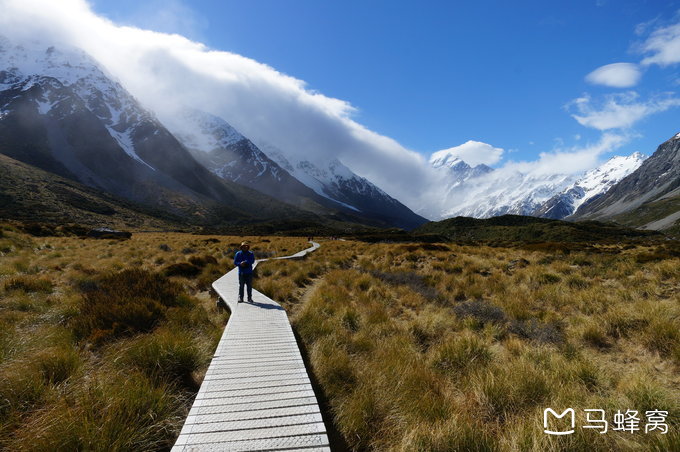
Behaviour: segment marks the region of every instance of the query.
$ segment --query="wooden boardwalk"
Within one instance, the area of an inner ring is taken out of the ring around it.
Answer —
[[[286,313],[280,305],[253,289],[253,303],[236,303],[239,282],[236,268],[213,283],[213,288],[229,306],[231,315],[201,387],[172,452],[187,451],[331,451],[318,404]],[[318,243],[312,242],[312,247],[290,256],[275,259],[299,258],[319,247]]]

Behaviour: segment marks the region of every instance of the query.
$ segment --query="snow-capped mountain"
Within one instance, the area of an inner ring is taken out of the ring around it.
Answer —
[[[444,195],[436,211],[429,215],[435,218],[441,219],[459,216],[485,218],[507,214],[530,215],[546,201],[575,180],[571,176],[558,174],[539,175],[504,169],[496,170],[483,164],[473,167],[454,155],[448,150],[434,152],[429,161],[431,166],[441,172],[445,186]]]
[[[527,173],[507,168],[495,170],[485,165],[472,167],[446,150],[431,154],[430,165],[444,174],[445,188],[445,195],[438,213],[433,216],[443,219],[458,216],[485,218],[508,214],[535,216],[560,219],[572,214],[582,205],[600,196],[615,184],[640,166],[645,158],[640,152],[627,157],[614,157],[599,167],[581,175],[541,173]]]
[[[480,164],[473,167],[461,159],[455,156],[448,150],[444,150],[433,153],[429,161],[430,165],[434,168],[440,171],[446,172],[446,182],[449,190],[461,184],[470,179],[479,177],[493,171],[493,168],[483,164]]]
[[[253,188],[275,198],[309,210],[334,209],[351,215],[376,219],[387,225],[399,224],[405,227],[413,227],[423,222],[411,224],[413,213],[366,180],[357,176],[337,160],[330,161],[323,169],[307,160],[298,161],[294,167],[280,150],[270,145],[266,147],[266,153],[221,118],[207,113],[194,110],[186,110],[176,115],[164,118],[164,122],[192,154],[209,169],[222,178]],[[400,216],[405,218],[394,222]],[[389,210],[389,216],[384,215]]]
[[[429,161],[430,165],[434,168],[448,168],[457,172],[469,173],[472,178],[482,174],[492,171],[493,169],[487,165],[481,164],[472,167],[458,157],[452,154],[450,150],[441,150],[443,151],[438,151],[432,154]]]
[[[573,176],[561,174],[541,175],[524,174],[518,171],[495,171],[482,176],[470,179],[464,183],[453,187],[448,193],[448,201],[453,207],[443,212],[442,218],[461,216],[484,218],[508,214],[523,215],[531,215],[544,203],[575,180]],[[457,205],[454,200],[462,200]]]
[[[112,194],[184,215],[206,215],[208,202],[220,204],[219,215],[241,215],[257,202],[249,200],[205,169],[150,112],[146,110],[118,83],[112,80],[96,62],[79,49],[57,48],[37,42],[17,45],[3,38],[0,45],[0,151],[8,156]]]
[[[680,225],[680,171],[680,132],[660,145],[655,152],[636,169],[613,186],[603,195],[581,206],[571,218],[578,219],[613,220],[632,226],[650,229],[665,229]]]
[[[416,214],[397,200],[386,193],[368,180],[354,173],[337,159],[332,159],[326,162],[314,162],[310,159],[298,158],[288,155],[278,148],[268,143],[262,142],[258,145],[263,151],[289,173],[319,195],[354,211],[370,218],[382,219],[393,225],[407,229],[412,229],[428,220]]]
[[[164,118],[164,122],[172,132],[193,155],[215,174],[225,179],[245,185],[255,187],[271,184],[270,180],[281,182],[284,173],[279,166],[262,152],[250,141],[225,121],[218,117],[198,110],[184,110],[177,114]]]
[[[604,194],[614,185],[640,167],[646,158],[643,154],[636,152],[628,156],[615,156],[600,166],[587,172],[573,184],[549,200],[533,213],[534,216],[556,219],[562,219],[572,214],[581,206],[596,199]]]
[[[196,112],[168,120],[181,141],[150,112],[146,110],[94,60],[81,50],[49,46],[39,42],[16,44],[0,38],[0,152],[13,158],[115,195],[177,213],[206,216],[205,202],[211,212],[228,221],[240,218],[262,218],[276,211],[277,215],[295,210],[300,218],[309,218],[307,213],[293,209],[292,204],[306,211],[324,215],[335,220],[412,228],[426,221],[365,180],[353,174],[338,162],[333,162],[322,170],[310,167],[299,174],[309,175],[311,171],[326,184],[323,194],[297,179],[220,118]]]
[[[186,109],[163,118],[164,123],[197,160],[219,177],[257,190],[270,196],[295,205],[311,208],[310,203],[315,202],[318,196],[311,190],[297,180],[266,155],[249,140],[221,118],[202,111]]]

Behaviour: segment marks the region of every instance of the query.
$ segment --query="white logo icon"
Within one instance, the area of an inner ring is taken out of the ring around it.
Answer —
[[[569,408],[560,414],[559,414],[552,409],[548,408],[544,410],[544,433],[551,435],[566,435],[573,434],[575,430],[575,413],[573,409]],[[570,414],[570,425],[571,429],[566,431],[554,431],[549,429],[549,425],[548,416],[549,413],[553,415],[556,419],[561,419]]]

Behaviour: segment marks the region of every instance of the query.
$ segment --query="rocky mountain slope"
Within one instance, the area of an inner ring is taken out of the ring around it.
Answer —
[[[365,178],[358,176],[337,159],[333,159],[329,161],[314,161],[313,157],[303,158],[293,156],[268,143],[259,143],[259,147],[282,168],[320,196],[340,205],[349,211],[381,222],[387,226],[394,226],[406,229],[412,229],[428,221],[414,212]]]
[[[615,156],[600,166],[587,172],[570,186],[541,205],[532,215],[540,217],[555,219],[562,219],[574,213],[577,209],[586,204],[593,201],[607,192],[611,187],[638,168],[647,157],[637,151],[629,156]]]
[[[678,224],[680,220],[680,135],[679,133],[659,146],[652,156],[645,160],[640,167],[616,184],[605,194],[592,202],[581,207],[571,218],[576,219],[610,219],[629,225],[654,229],[666,229]]]
[[[75,223],[94,227],[103,226],[125,229],[131,228],[146,229],[186,229],[188,225],[184,218],[172,215],[166,212],[122,199],[98,190],[0,154],[0,218],[27,221],[55,223]]]
[[[318,194],[295,178],[265,154],[253,143],[221,118],[198,110],[183,110],[177,113],[164,117],[164,123],[197,160],[220,178],[246,186],[285,202],[307,210],[323,213],[344,208],[340,204],[332,202]]]
[[[77,49],[58,49],[37,43],[17,45],[3,38],[0,42],[0,121],[0,152],[10,157],[114,195],[155,207],[173,214],[201,220],[207,223],[287,217],[301,215],[301,211],[258,192],[215,176],[196,160],[153,114],[147,111],[119,84],[106,75],[96,62]]]

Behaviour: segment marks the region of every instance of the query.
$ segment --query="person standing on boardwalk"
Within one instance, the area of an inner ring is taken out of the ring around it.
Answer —
[[[255,261],[254,253],[250,249],[249,242],[245,241],[241,243],[240,250],[235,254],[234,261],[234,265],[238,267],[239,285],[239,294],[238,301],[239,303],[244,301],[244,284],[247,288],[247,296],[249,304],[253,302],[252,293],[253,265]]]

